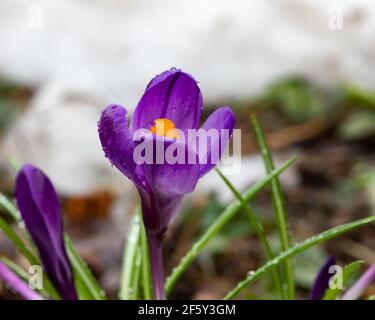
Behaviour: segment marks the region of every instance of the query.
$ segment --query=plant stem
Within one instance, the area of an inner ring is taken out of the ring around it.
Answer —
[[[153,286],[154,299],[159,300],[165,300],[166,296],[164,286],[165,277],[164,272],[163,254],[162,247],[162,236],[154,234],[148,233],[147,236],[149,244],[150,257],[152,274]]]

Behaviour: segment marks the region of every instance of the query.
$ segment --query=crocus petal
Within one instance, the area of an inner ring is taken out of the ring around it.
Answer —
[[[120,105],[112,104],[107,107],[102,113],[98,126],[99,135],[102,146],[106,156],[112,164],[137,185],[142,187],[144,184],[143,175],[140,167],[136,165],[133,159],[134,144],[133,140],[133,136],[128,127],[127,118],[127,112],[125,108]]]
[[[229,106],[225,106],[220,108],[210,115],[208,119],[204,123],[200,129],[202,129],[206,132],[208,137],[207,142],[204,147],[202,152],[199,147],[203,147],[198,144],[197,148],[201,165],[200,168],[200,177],[201,177],[214,167],[217,163],[223,153],[231,138],[236,121],[235,115]],[[210,131],[214,131],[218,134],[210,135]]]
[[[170,69],[169,69],[156,76],[147,84],[146,89],[146,90],[159,83],[160,82],[164,81],[165,79],[171,75],[172,75],[176,72],[182,71],[180,69],[172,68]]]
[[[176,196],[172,198],[166,198],[156,197],[152,190],[147,191],[143,189],[138,188],[141,200],[143,219],[147,233],[154,236],[162,238],[168,227],[169,223],[176,213],[179,208],[182,201],[183,196]]]
[[[7,267],[4,263],[0,262],[0,276],[4,281],[24,298],[27,300],[43,300],[43,298],[36,292],[28,287],[25,282],[18,277],[14,272]]]
[[[145,191],[140,190],[142,202],[145,223],[148,228],[159,232],[165,231],[168,224],[175,213],[184,195],[193,191],[199,178],[199,165],[197,155],[182,141],[160,137],[155,135],[148,135],[145,142],[153,145],[154,150],[152,163],[143,165],[149,188]],[[164,149],[158,153],[157,148],[157,143]],[[173,159],[168,157],[174,154]],[[175,160],[173,164],[171,160]],[[191,162],[189,164],[189,157]]]
[[[351,288],[347,290],[347,292],[342,296],[342,300],[355,300],[361,297],[361,296],[369,285],[375,283],[375,264],[373,264]]]
[[[48,275],[58,291],[64,299],[77,299],[71,266],[66,253],[64,245],[63,224],[59,201],[55,190],[52,184],[46,175],[40,170],[30,165],[24,165],[17,177],[15,194],[22,217],[31,236],[38,249],[43,266]]]
[[[201,93],[196,81],[192,77],[192,76],[177,69],[171,69],[155,77],[147,87],[145,92],[138,104],[133,116],[131,127],[133,132],[139,129],[150,129],[156,119],[161,118],[166,118],[173,121],[175,127],[182,130],[190,128],[197,128],[199,123],[202,109],[202,98]]]
[[[314,282],[310,297],[311,300],[318,300],[322,299],[325,293],[329,286],[329,280],[332,275],[329,272],[330,267],[334,265],[335,265],[336,261],[335,257],[330,257],[324,264],[320,269]]]
[[[165,197],[172,197],[189,193],[193,191],[197,182],[199,175],[199,165],[196,153],[189,149],[187,144],[178,140],[159,137],[154,135],[153,138],[153,142],[163,145],[164,152],[161,152],[161,161],[164,163],[158,164],[157,158],[158,154],[156,150],[153,164],[144,164],[145,172],[149,184],[156,194]],[[191,165],[189,162],[189,153],[191,156]],[[171,155],[171,159],[167,158]],[[172,163],[172,161],[177,163]]]

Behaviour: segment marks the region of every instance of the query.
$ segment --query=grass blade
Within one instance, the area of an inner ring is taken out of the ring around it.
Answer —
[[[150,257],[145,228],[142,222],[141,235],[141,245],[142,267],[142,280],[143,294],[143,298],[146,300],[151,300],[153,297],[151,272],[150,261]]]
[[[73,269],[74,283],[78,297],[79,300],[95,300],[93,296],[82,279],[76,271],[76,270]]]
[[[27,284],[28,284],[30,278],[30,274],[29,274],[18,265],[12,261],[7,258],[2,256],[1,258],[0,256],[0,260],[19,277]],[[36,290],[46,298],[50,297],[50,295],[48,291],[43,288],[44,289]]]
[[[134,292],[135,288],[132,287],[136,265],[136,261],[137,249],[139,245],[140,241],[141,227],[141,213],[139,208],[137,208],[131,224],[128,237],[124,251],[123,258],[123,266],[121,275],[121,279],[119,297],[122,300],[127,300],[131,299]]]
[[[0,260],[2,262],[14,272],[22,279],[26,282],[28,282],[30,275],[18,265],[12,261],[7,258],[1,255]]]
[[[284,198],[278,178],[278,176],[271,180],[270,184],[272,199],[272,203],[275,213],[275,217],[282,251],[288,250],[290,246],[290,236],[288,230],[288,221]],[[256,138],[259,145],[267,173],[271,173],[274,168],[272,156],[270,152],[262,129],[255,116],[251,116],[251,120],[255,131]],[[293,267],[293,263],[292,259],[286,259],[282,266],[287,286],[287,297],[292,300],[295,299],[295,288]]]
[[[29,261],[31,265],[39,265],[40,263],[38,258],[32,254],[23,241],[13,229],[4,219],[0,217],[0,228],[5,234],[8,238],[16,247],[23,256]]]
[[[79,293],[80,297],[85,299],[104,300],[105,298],[103,291],[92,274],[86,263],[77,251],[69,237],[65,234],[65,244],[68,256],[72,266],[74,273],[76,288]]]
[[[262,224],[257,217],[250,207],[241,194],[233,185],[223,174],[220,170],[216,168],[216,170],[219,175],[241,204],[242,207],[245,211],[249,220],[250,224],[257,234],[261,242],[263,248],[265,252],[267,260],[272,260],[274,257],[271,247],[268,241]],[[271,271],[274,284],[282,300],[284,297],[283,290],[281,284],[281,278],[279,273],[277,267],[271,269]]]
[[[15,246],[24,257],[28,260],[31,265],[36,265],[41,266],[39,259],[29,250],[23,241],[8,223],[4,219],[0,217],[0,228],[8,238]],[[43,273],[43,281],[45,288],[53,299],[60,299],[60,296],[44,272]]]
[[[375,221],[375,216],[372,216],[362,219],[349,223],[341,225],[325,231],[317,235],[311,237],[300,243],[295,244],[294,246],[283,252],[273,259],[269,261],[261,267],[254,272],[250,272],[246,278],[242,281],[238,283],[236,287],[227,294],[224,298],[226,300],[232,299],[242,292],[241,291],[257,280],[276,265],[283,263],[287,259],[306,250],[311,247],[318,244],[343,234],[350,231],[354,229]]]
[[[139,293],[140,295],[140,284],[141,266],[142,262],[141,249],[139,246],[138,248],[135,260],[133,276],[131,289],[133,290],[131,296],[132,300],[139,300],[140,298]]]
[[[4,208],[3,209],[3,212],[6,213],[9,218],[13,220],[11,221],[19,225],[20,223],[24,225],[23,221],[22,220],[21,215],[17,207],[13,201],[9,200],[9,198],[4,195],[5,194],[0,193],[0,207]],[[25,228],[22,228],[21,232],[25,239],[29,243],[30,247],[30,251],[34,256],[36,252],[36,250],[35,246],[29,234]]]
[[[7,198],[3,193],[0,193],[0,205],[4,210],[14,221],[18,221],[22,218],[20,218],[20,213],[14,203]]]
[[[234,217],[241,207],[241,203],[237,200],[236,200],[226,208],[212,224],[208,230],[204,233],[198,241],[196,241],[190,251],[183,257],[178,266],[177,266],[172,270],[172,274],[166,279],[166,294],[168,295],[177,281],[187,269],[200,253],[211,239]],[[295,162],[296,157],[292,157],[292,158],[263,178],[258,181],[244,193],[243,197],[247,202],[252,198],[261,190],[276,176],[280,174]]]

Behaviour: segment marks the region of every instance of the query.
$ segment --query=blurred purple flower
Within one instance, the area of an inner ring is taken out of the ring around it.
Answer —
[[[336,264],[336,257],[329,257],[328,259],[323,265],[320,269],[314,282],[310,297],[311,300],[321,300],[329,286],[329,282],[331,275],[329,272],[330,267]]]
[[[330,257],[324,264],[319,271],[313,285],[310,298],[313,300],[320,300],[323,298],[326,291],[329,287],[329,281],[332,276],[329,272],[331,266],[335,265],[336,261],[335,257]],[[354,300],[360,298],[360,297],[369,285],[375,283],[375,264],[373,264],[362,276],[354,285],[347,290],[341,298],[343,300]]]
[[[346,293],[342,296],[341,300],[355,300],[361,297],[361,296],[367,288],[370,285],[375,283],[375,263],[370,266],[370,267],[362,276],[357,282],[353,284],[351,288],[348,289]]]
[[[29,300],[43,300],[43,298],[37,293],[33,290],[29,288],[27,284],[21,279],[11,270],[7,267],[4,263],[0,262],[0,278],[4,279],[8,285],[21,295],[24,299]]]
[[[39,252],[44,269],[58,291],[64,299],[75,300],[77,296],[74,284],[72,269],[64,245],[64,238],[63,223],[59,200],[55,190],[49,178],[39,169],[30,165],[24,165],[17,176],[16,183],[15,193],[18,205],[24,222]]]
[[[150,247],[155,299],[164,299],[164,276],[162,258],[162,239],[170,221],[178,209],[184,195],[193,191],[199,178],[215,166],[216,162],[212,161],[213,151],[217,151],[220,157],[232,134],[235,123],[235,117],[230,107],[222,107],[215,111],[206,121],[201,128],[205,130],[216,129],[219,133],[223,128],[230,132],[226,137],[219,136],[210,140],[211,146],[204,155],[205,161],[199,161],[198,156],[187,143],[187,139],[179,139],[179,132],[186,133],[188,129],[198,129],[202,110],[202,96],[196,81],[189,75],[178,69],[172,69],[164,72],[151,80],[136,108],[129,128],[127,122],[127,111],[121,105],[110,105],[102,113],[98,126],[101,143],[106,156],[114,166],[130,179],[137,187],[141,198],[143,217]],[[145,129],[152,134],[149,143],[153,145],[163,144],[165,151],[172,143],[182,150],[186,160],[191,153],[196,158],[194,162],[169,164],[167,160],[160,164],[154,160],[152,164],[138,164],[134,161],[133,154],[138,142],[134,141],[134,135],[138,129]],[[162,124],[168,131],[158,132],[158,124]]]

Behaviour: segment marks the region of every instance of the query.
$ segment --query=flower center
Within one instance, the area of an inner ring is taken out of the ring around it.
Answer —
[[[178,139],[178,131],[175,127],[174,123],[170,119],[164,118],[159,118],[155,120],[154,121],[155,125],[153,125],[150,129],[151,133],[155,134],[162,137],[167,137],[169,138]]]

